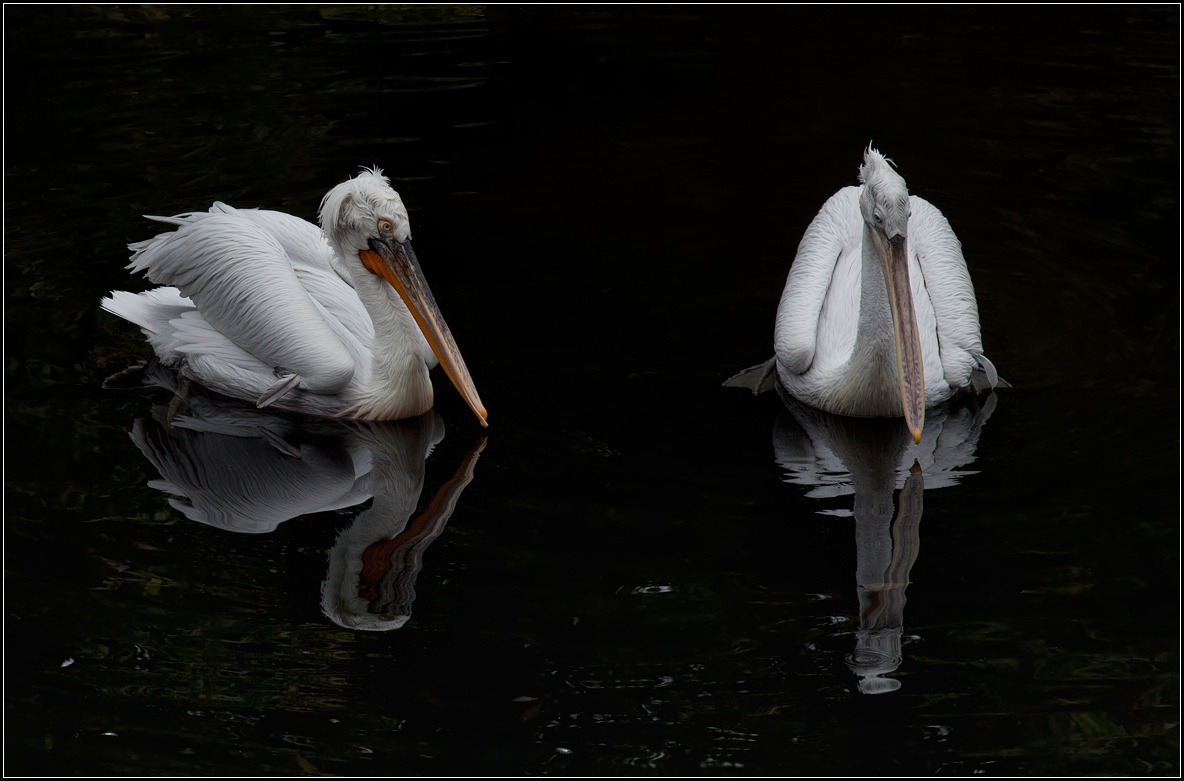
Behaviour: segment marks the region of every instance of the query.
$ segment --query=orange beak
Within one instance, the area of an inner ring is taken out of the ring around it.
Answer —
[[[449,328],[440,312],[409,241],[399,242],[392,238],[386,241],[370,240],[370,250],[362,250],[358,256],[368,270],[384,279],[396,290],[411,313],[443,369],[460,394],[476,415],[483,427],[487,427],[487,412],[481,401],[469,372]]]
[[[911,294],[906,240],[905,236],[896,236],[889,240],[890,250],[887,255],[881,254],[893,326],[897,366],[897,375],[905,422],[916,444],[920,444],[925,414],[925,387],[922,351],[916,317]]]

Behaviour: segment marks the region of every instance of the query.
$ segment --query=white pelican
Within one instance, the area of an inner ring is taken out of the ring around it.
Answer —
[[[433,388],[428,372],[438,361],[484,427],[487,416],[465,363],[427,285],[411,245],[408,213],[401,199],[379,169],[367,169],[329,191],[321,201],[320,227],[280,211],[238,210],[217,201],[208,211],[148,218],[176,226],[175,230],[129,246],[133,253],[129,268],[164,286],[137,295],[119,290],[101,302],[103,308],[141,327],[161,361],[206,388],[264,406],[316,416],[388,421],[420,415],[433,405]]]
[[[915,442],[920,443],[926,406],[945,402],[961,388],[1005,387],[990,361],[983,355],[975,294],[957,237],[940,211],[930,203],[909,193],[904,179],[892,169],[890,161],[869,145],[859,174],[860,186],[845,187],[832,196],[807,228],[789,273],[777,313],[775,332],[775,359],[763,365],[757,384],[764,385],[774,364],[782,385],[794,397],[811,406],[837,414],[873,417],[902,417]],[[728,384],[752,386],[751,371],[730,380]]]

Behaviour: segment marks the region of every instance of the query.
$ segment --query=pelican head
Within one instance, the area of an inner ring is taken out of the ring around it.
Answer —
[[[916,443],[920,442],[925,410],[925,386],[921,343],[911,293],[909,274],[908,225],[911,212],[909,194],[905,181],[893,168],[890,161],[869,145],[865,152],[859,178],[863,186],[860,196],[860,208],[874,252],[879,259],[883,270],[892,322],[897,363],[897,377],[905,422]]]
[[[340,257],[346,259],[368,249],[370,239],[390,236],[401,243],[410,240],[411,234],[408,212],[399,195],[392,187],[388,178],[377,168],[363,170],[356,176],[336,186],[323,197],[320,209],[320,218],[322,229]],[[379,220],[388,221],[390,233],[377,229]]]
[[[487,425],[487,412],[479,397],[464,360],[430,290],[411,245],[411,230],[407,210],[400,197],[379,168],[367,169],[329,191],[323,198],[320,209],[321,226],[336,256],[353,278],[368,273],[381,280],[396,292],[414,319],[440,365],[483,426]]]

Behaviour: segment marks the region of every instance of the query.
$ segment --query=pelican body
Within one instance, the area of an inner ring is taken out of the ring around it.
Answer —
[[[892,168],[890,161],[869,145],[860,170],[860,185],[842,188],[828,200],[806,230],[790,270],[777,313],[775,332],[775,368],[781,384],[792,396],[813,407],[837,414],[873,417],[903,417],[914,441],[920,443],[926,404],[937,405],[985,376],[985,386],[995,387],[1000,382],[992,364],[983,355],[976,299],[959,241],[942,213],[925,199],[909,195],[904,179]]]
[[[433,406],[433,387],[428,371],[439,363],[484,427],[487,417],[464,360],[426,282],[411,245],[408,214],[402,200],[379,169],[367,169],[326,193],[319,208],[321,227],[282,212],[234,208],[217,201],[208,211],[150,218],[176,227],[173,231],[131,245],[131,271],[142,272],[159,287],[140,294],[118,291],[101,302],[103,308],[141,327],[161,362],[206,388],[263,406],[324,418],[391,420],[418,416]]]

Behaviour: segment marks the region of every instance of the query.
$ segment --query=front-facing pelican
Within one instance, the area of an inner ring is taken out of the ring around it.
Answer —
[[[102,301],[103,308],[141,326],[160,360],[206,388],[264,406],[317,416],[372,420],[395,420],[420,415],[433,405],[433,388],[428,372],[438,361],[484,427],[487,416],[464,361],[430,291],[411,246],[408,213],[400,197],[377,168],[334,187],[321,201],[321,228],[296,217],[275,211],[239,210],[217,202],[207,211],[151,219],[177,226],[175,230],[129,246],[133,253],[129,269],[142,272],[161,287],[139,294],[118,291]]]
[[[861,186],[844,187],[828,200],[806,230],[790,270],[777,313],[774,358],[778,379],[792,396],[809,405],[836,414],[877,417],[902,416],[915,442],[920,442],[926,405],[945,401],[961,388],[1002,385],[992,364],[983,355],[975,295],[957,237],[939,210],[923,199],[909,194],[904,180],[878,151],[868,146],[860,172]]]

